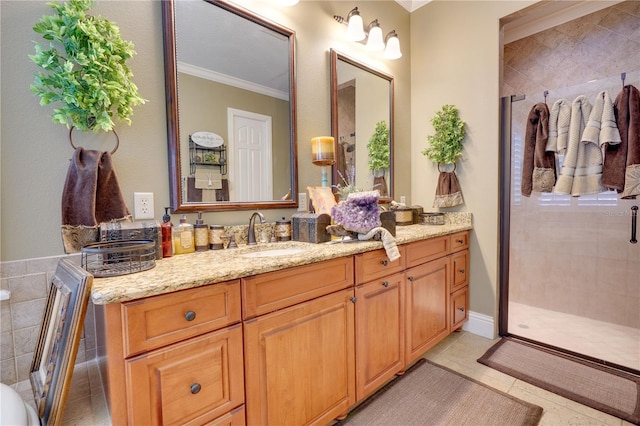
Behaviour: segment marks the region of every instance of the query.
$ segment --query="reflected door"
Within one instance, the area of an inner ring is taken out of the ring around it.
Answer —
[[[246,111],[229,109],[229,126],[231,130],[229,138],[229,173],[232,177],[230,187],[231,199],[242,202],[254,200],[269,200],[273,198],[272,158],[271,143],[271,117]]]

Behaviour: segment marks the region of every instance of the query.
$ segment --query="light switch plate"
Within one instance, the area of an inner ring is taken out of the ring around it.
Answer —
[[[298,211],[305,212],[307,211],[308,203],[307,198],[307,194],[305,193],[298,193]]]

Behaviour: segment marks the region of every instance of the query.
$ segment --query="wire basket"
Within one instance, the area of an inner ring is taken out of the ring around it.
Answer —
[[[154,240],[119,240],[117,241],[102,242],[90,244],[82,248],[81,263],[83,268],[92,274],[96,277],[110,277],[124,275],[144,271],[155,267],[156,249]]]

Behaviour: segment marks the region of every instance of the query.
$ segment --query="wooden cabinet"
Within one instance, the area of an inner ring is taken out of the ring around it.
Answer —
[[[242,402],[244,397],[242,350],[242,332],[241,323],[230,327],[197,337],[126,360],[126,372],[127,388],[135,392],[127,392],[130,424],[197,425],[203,424],[229,412]]]
[[[397,273],[356,287],[355,291],[356,299],[355,307],[356,345],[356,396],[358,401],[363,399],[404,369],[404,326],[405,320],[404,297],[404,273]]]
[[[203,424],[220,420],[224,424],[244,424],[244,416],[239,408],[244,404],[244,381],[240,294],[240,281],[227,282],[121,303],[97,306],[98,334],[105,347],[103,370],[112,422],[118,425]]]
[[[406,292],[406,361],[407,365],[419,358],[429,349],[434,346],[449,334],[449,304],[450,296],[448,283],[450,271],[450,260],[446,256],[411,268],[406,271]]]
[[[303,425],[323,425],[347,414],[349,410],[415,361],[468,319],[469,291],[469,233],[465,231],[400,245],[401,258],[392,263],[382,249],[148,298],[96,307],[96,322],[99,336],[98,351],[107,368],[103,372],[113,424],[122,425]]]
[[[246,407],[247,425],[325,425],[337,417],[346,413],[355,402],[354,343],[354,314],[353,289],[349,288],[245,321],[244,326],[246,394]],[[316,275],[315,279],[322,281],[322,275]]]

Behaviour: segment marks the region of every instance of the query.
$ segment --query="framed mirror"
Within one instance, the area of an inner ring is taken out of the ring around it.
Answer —
[[[166,90],[169,169],[171,204],[174,212],[283,208],[297,207],[297,183],[295,69],[295,36],[293,31],[222,0],[165,0],[162,5]]]
[[[393,151],[394,107],[393,103],[394,87],[394,80],[392,76],[377,70],[332,49],[330,53],[331,57],[331,76],[332,134],[336,142],[336,163],[333,169],[333,185],[340,189],[350,186],[359,190],[379,189],[382,203],[393,200]]]

